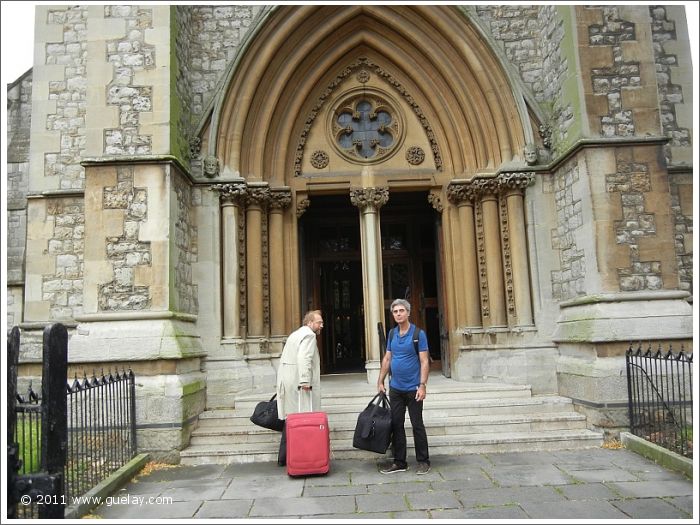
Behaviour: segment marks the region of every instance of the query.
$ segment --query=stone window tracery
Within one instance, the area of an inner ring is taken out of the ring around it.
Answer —
[[[333,112],[331,124],[332,141],[339,153],[349,160],[357,162],[375,162],[386,158],[394,153],[401,139],[402,126],[400,117],[390,103],[376,94],[369,95],[364,93],[352,96],[341,102]]]

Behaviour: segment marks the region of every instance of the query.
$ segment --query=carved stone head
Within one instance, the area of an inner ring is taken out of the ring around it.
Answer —
[[[209,155],[204,158],[203,167],[203,172],[205,177],[212,178],[216,177],[219,173],[219,162],[217,158],[213,155]]]
[[[538,151],[536,145],[533,143],[529,143],[525,145],[523,152],[524,159],[527,165],[531,166],[537,164],[538,158]]]

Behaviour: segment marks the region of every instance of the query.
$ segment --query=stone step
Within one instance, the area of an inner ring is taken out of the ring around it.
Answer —
[[[429,392],[429,399],[437,401],[450,400],[457,401],[478,399],[531,398],[531,390],[529,385],[486,384],[444,384],[436,382],[430,383]],[[365,384],[362,388],[326,389],[324,387],[321,403],[325,410],[330,407],[338,405],[366,406],[376,393]],[[258,402],[270,399],[275,392],[266,392],[264,393],[248,394],[237,397],[235,410],[252,410]]]
[[[545,450],[560,450],[599,447],[603,440],[602,435],[585,429],[518,432],[501,433],[496,435],[479,434],[432,436],[429,442],[431,456],[452,455],[501,452],[515,452]],[[181,452],[181,462],[186,465],[243,463],[276,461],[279,441],[265,443],[250,443],[193,445]],[[352,458],[374,460],[387,456],[360,450],[353,448],[351,439],[331,440],[332,459],[348,459]],[[414,455],[412,435],[407,434],[409,458]]]
[[[428,436],[481,434],[554,430],[585,429],[585,416],[575,413],[556,413],[552,414],[518,415],[508,416],[484,416],[440,418],[424,417]],[[247,425],[209,425],[197,428],[192,435],[190,445],[226,443],[248,443],[279,442],[279,433],[258,427],[249,422]],[[351,420],[347,419],[335,422],[329,421],[331,432],[331,440],[353,439],[356,419]],[[410,422],[407,418],[406,425],[407,433],[411,432]]]
[[[424,404],[424,411],[435,410],[446,410],[450,409],[462,410],[465,415],[471,409],[478,413],[484,410],[495,410],[504,409],[509,412],[514,407],[521,406],[525,409],[541,407],[570,410],[573,405],[571,399],[555,395],[540,395],[528,397],[478,399],[456,400],[448,398],[442,399],[432,397]],[[256,403],[242,404],[236,409],[218,409],[208,410],[199,415],[200,420],[241,418],[247,419],[252,413]],[[365,397],[360,403],[351,403],[346,399],[340,400],[336,403],[328,406],[322,401],[322,410],[329,414],[351,412],[356,414],[366,407],[370,399]]]

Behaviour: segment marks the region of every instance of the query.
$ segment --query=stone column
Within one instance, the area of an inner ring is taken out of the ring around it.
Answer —
[[[388,188],[371,188],[351,189],[350,194],[352,204],[358,207],[360,212],[361,245],[362,261],[363,283],[365,341],[367,352],[366,368],[368,383],[375,384],[378,378],[380,363],[380,346],[377,328],[378,322],[383,321],[383,299],[382,254],[379,215],[379,209],[388,202],[389,196]]]
[[[267,261],[263,253],[263,212],[267,206],[270,196],[270,190],[267,183],[248,184],[246,220],[246,276],[247,298],[247,319],[248,335],[254,337],[260,337],[264,336],[265,316],[264,285],[264,277],[267,272]]]
[[[447,189],[449,200],[458,207],[460,244],[459,251],[462,263],[463,287],[460,293],[463,297],[465,308],[464,318],[458,320],[458,325],[469,327],[478,327],[482,326],[478,274],[477,250],[474,215],[474,203],[475,196],[474,188],[469,183],[450,183]]]
[[[240,310],[239,298],[240,294],[240,285],[241,269],[239,263],[239,229],[240,225],[239,212],[247,194],[245,182],[239,183],[214,185],[213,189],[220,192],[222,243],[223,241],[222,258],[223,277],[222,281],[223,329],[223,338],[237,338],[241,336]]]
[[[531,299],[531,294],[525,225],[524,200],[524,189],[534,181],[534,175],[530,173],[507,173],[500,176],[500,184],[504,191],[507,209],[513,288],[516,318],[516,324],[520,326],[531,326],[533,322]]]
[[[498,190],[498,184],[496,179],[486,179],[478,181],[482,191],[481,203],[483,214],[484,247],[486,278],[488,284],[489,298],[489,319],[491,327],[503,327],[507,326],[505,302],[504,278],[499,225],[499,214],[497,194]]]
[[[281,188],[275,188],[271,190],[269,218],[269,262],[270,312],[270,336],[285,336],[285,291],[284,268],[286,260],[284,246],[283,211],[291,204],[291,190],[286,187]]]

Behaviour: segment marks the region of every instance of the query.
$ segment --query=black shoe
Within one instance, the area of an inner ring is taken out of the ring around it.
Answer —
[[[416,474],[419,475],[423,475],[428,473],[431,469],[431,467],[429,463],[421,462],[420,464],[419,462],[416,470]]]
[[[388,467],[381,470],[380,471],[381,474],[391,474],[399,472],[405,472],[408,470],[408,466],[404,466],[402,467],[395,463],[393,463]]]

